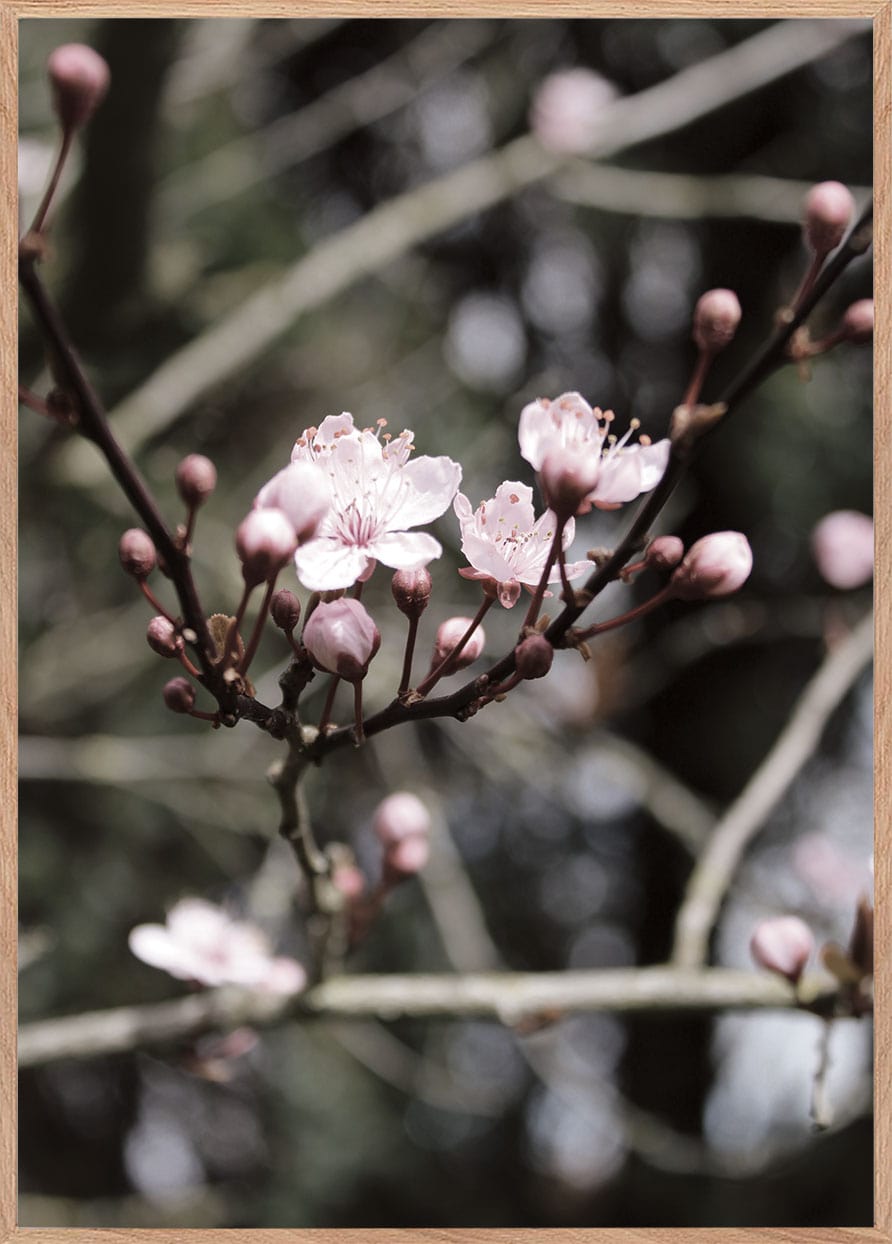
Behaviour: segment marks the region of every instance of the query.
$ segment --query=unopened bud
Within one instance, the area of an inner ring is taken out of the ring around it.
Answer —
[[[293,526],[282,510],[272,509],[253,509],[236,530],[236,549],[242,564],[244,580],[251,586],[271,580],[295,552],[299,542]]]
[[[869,516],[853,510],[840,510],[826,515],[814,528],[811,537],[812,551],[820,574],[829,585],[840,590],[850,590],[861,586],[872,579],[874,571],[874,523]]]
[[[119,542],[119,558],[122,566],[126,573],[139,580],[147,578],[157,564],[157,555],[154,543],[144,530],[136,528],[125,531]]]
[[[750,942],[750,951],[755,962],[760,966],[785,977],[793,984],[797,983],[815,947],[814,937],[808,926],[796,916],[785,916],[762,921],[755,929]]]
[[[864,344],[869,342],[873,339],[874,331],[874,303],[872,299],[864,299],[851,304],[843,316],[840,327],[841,333],[844,339],[854,344]]]
[[[176,473],[176,483],[179,494],[184,503],[191,509],[195,509],[202,505],[214,490],[217,480],[217,471],[211,460],[201,454],[190,454],[179,463]]]
[[[153,618],[148,625],[146,635],[149,646],[159,655],[163,657],[175,657],[183,649],[184,643],[172,623],[166,618],[160,615]]]
[[[299,622],[301,614],[301,604],[296,595],[288,589],[281,589],[273,595],[270,606],[270,612],[274,625],[287,635],[291,635]]]
[[[684,555],[684,543],[679,537],[666,535],[655,538],[646,549],[644,560],[649,567],[657,569],[672,569],[680,563]]]
[[[809,247],[817,256],[824,256],[839,245],[855,211],[855,202],[849,190],[839,182],[827,181],[813,186],[806,196],[804,204],[804,236]]]
[[[177,713],[186,714],[190,713],[194,705],[196,697],[195,689],[185,677],[179,677],[171,680],[165,685],[162,692],[165,703],[170,710]]]
[[[319,604],[307,621],[303,633],[303,642],[314,662],[322,669],[340,676],[351,682],[356,682],[365,676],[370,662],[378,650],[381,640],[379,631],[370,615],[359,601],[351,598],[342,598],[331,602]]]
[[[432,589],[431,575],[425,567],[417,570],[399,570],[394,573],[391,583],[391,591],[397,607],[403,614],[411,619],[418,619],[428,606]]]
[[[736,531],[709,534],[694,544],[674,573],[671,582],[678,597],[685,600],[693,600],[725,596],[737,591],[750,575],[753,563],[752,552],[746,537]]]
[[[428,836],[431,828],[431,816],[423,802],[411,792],[399,791],[385,798],[376,809],[373,820],[373,831],[383,846],[388,847],[406,838],[414,836]]]
[[[527,680],[537,679],[547,675],[553,662],[554,650],[551,644],[540,634],[534,634],[528,636],[517,645],[514,652],[516,669],[521,678]]]
[[[290,521],[301,544],[315,536],[320,523],[331,507],[331,494],[326,475],[318,465],[296,460],[275,475],[258,493],[254,503],[255,507],[262,510],[273,508],[282,511]]]
[[[740,322],[742,313],[739,301],[735,293],[727,289],[718,288],[707,291],[700,297],[695,307],[693,318],[693,338],[699,349],[710,354],[714,354],[726,347],[733,338]]]
[[[472,623],[471,618],[457,616],[448,619],[441,624],[436,635],[431,662],[435,667],[441,664],[455,646],[462,638]],[[478,659],[483,652],[486,640],[484,629],[478,626],[460,651],[450,662],[450,672],[458,671],[468,666]]]
[[[47,69],[52,88],[54,108],[65,130],[70,130],[85,124],[106,95],[110,82],[110,72],[107,62],[94,50],[86,45],[73,43],[60,46],[53,51],[48,58]]]
[[[561,448],[548,453],[542,463],[539,474],[539,481],[545,501],[558,517],[565,520],[575,515],[588,495],[595,490],[601,471],[601,455],[586,454],[567,448]]]

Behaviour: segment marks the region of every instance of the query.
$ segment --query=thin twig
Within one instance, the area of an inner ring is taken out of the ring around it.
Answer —
[[[828,655],[801,695],[784,730],[736,800],[718,822],[689,879],[686,894],[677,917],[672,962],[682,968],[693,968],[706,961],[710,935],[719,911],[745,849],[814,752],[829,719],[872,659],[874,618],[872,612]]]

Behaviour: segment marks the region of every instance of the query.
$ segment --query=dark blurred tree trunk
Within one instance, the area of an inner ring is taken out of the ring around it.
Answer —
[[[85,133],[85,161],[70,220],[70,236],[77,239],[67,291],[66,309],[77,329],[78,342],[87,348],[97,340],[119,339],[133,332],[148,315],[147,284],[150,203],[156,176],[155,160],[161,131],[159,109],[165,78],[184,27],[181,21],[162,19],[111,19],[98,25],[95,46],[108,59],[112,74],[110,93]]]

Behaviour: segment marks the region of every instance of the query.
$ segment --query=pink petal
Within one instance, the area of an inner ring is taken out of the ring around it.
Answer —
[[[128,939],[129,948],[134,955],[146,964],[163,970],[179,979],[194,979],[194,964],[193,957],[174,941],[166,927],[158,924],[147,924],[138,926],[131,930]]]
[[[462,477],[462,467],[447,457],[431,457],[423,456],[409,461],[400,469],[400,480],[404,490],[403,497],[393,517],[399,528],[404,529],[426,524],[443,514],[454,498]]]
[[[421,568],[442,554],[442,547],[436,539],[422,532],[389,532],[371,541],[367,549],[368,554],[394,569],[411,570]]]
[[[642,445],[636,446],[641,462],[642,492],[647,492],[652,490],[660,480],[665,472],[669,459],[671,444],[667,438],[648,446]]]
[[[295,960],[285,957],[273,958],[269,963],[265,974],[261,982],[261,987],[270,992],[285,995],[297,993],[306,987],[307,980],[306,973],[302,966]]]
[[[296,551],[295,562],[298,577],[303,585],[311,590],[324,591],[350,587],[354,584],[365,569],[368,558],[366,551],[357,547],[344,544],[332,536],[322,536],[308,542]]]

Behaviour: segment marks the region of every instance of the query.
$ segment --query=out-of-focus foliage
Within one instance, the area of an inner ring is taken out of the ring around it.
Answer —
[[[793,1015],[797,1057],[780,1065],[795,1037],[759,1018],[713,1047],[710,1022],[574,1017],[526,1038],[482,1022],[290,1024],[266,1035],[229,1084],[206,1083],[182,1068],[179,1051],[50,1066],[22,1077],[20,1186],[23,1224],[302,1226],[865,1224],[871,1221],[871,1128],[862,1116],[818,1141],[808,1138],[807,1103],[817,1025]],[[685,540],[726,527],[746,531],[755,552],[754,577],[733,604],[673,607],[598,646],[591,666],[560,653],[551,678],[467,724],[429,723],[385,735],[358,754],[337,754],[309,793],[322,833],[351,841],[371,874],[376,865],[369,815],[393,787],[424,791],[438,811],[441,834],[427,881],[401,890],[350,965],[357,970],[596,967],[663,960],[690,859],[647,793],[653,761],[699,794],[701,821],[736,794],[767,751],[850,602],[828,597],[809,559],[809,530],[831,508],[871,509],[870,352],[861,348],[818,359],[809,385],[787,367],[763,386],[711,443],[663,518]],[[92,42],[110,58],[114,87],[84,145],[80,179],[61,208],[48,270],[97,387],[112,407],[169,355],[303,253],[377,205],[522,133],[533,88],[553,68],[590,65],[631,94],[770,26],[758,21],[240,21],[21,22],[22,201],[34,203],[54,140],[42,67],[49,49],[72,38]],[[296,433],[337,411],[414,429],[419,452],[457,457],[474,505],[505,478],[530,478],[516,448],[516,419],[525,401],[573,388],[661,437],[693,363],[688,324],[695,297],[710,285],[735,288],[745,311],[739,338],[717,365],[713,388],[749,355],[800,278],[805,257],[797,227],[750,217],[666,219],[645,177],[637,213],[606,213],[569,202],[549,179],[462,223],[298,320],[275,349],[205,398],[140,453],[139,465],[175,519],[174,466],[186,451],[212,456],[222,482],[199,521],[195,568],[208,605],[231,611],[240,587],[231,534],[261,483],[286,462]],[[176,986],[128,955],[126,932],[191,892],[244,909],[274,836],[277,808],[263,777],[276,745],[246,724],[231,733],[170,716],[159,695],[169,670],[145,646],[146,607],[116,566],[117,536],[132,520],[112,489],[80,490],[57,480],[67,435],[25,411],[21,431],[21,924],[36,953],[20,979],[22,1020],[169,996]],[[864,33],[820,61],[618,161],[631,170],[871,182],[871,45]],[[717,942],[723,961],[743,964],[751,924],[764,913],[795,909],[843,939],[870,848],[868,689],[861,688],[751,854]],[[381,569],[363,597],[386,637],[367,684],[367,703],[383,702],[397,682],[403,629]],[[435,568],[431,619],[474,611],[476,590],[458,576],[457,523],[448,515],[436,527],[447,552]],[[842,1123],[868,1073],[862,1030],[843,1038]],[[856,264],[819,314],[822,326],[870,288],[869,267]],[[287,651],[274,631],[260,649],[258,694],[270,703]],[[578,550],[613,541],[622,514],[580,523]],[[41,388],[42,351],[26,320],[22,336],[23,379]],[[509,645],[519,618],[491,614],[490,651]],[[288,117],[309,154],[292,164],[281,149]],[[263,890],[260,918],[291,897]],[[263,877],[297,880],[276,855]],[[637,590],[612,588],[601,617]],[[288,925],[282,947],[301,954],[300,931]],[[830,850],[844,865],[814,869]]]

